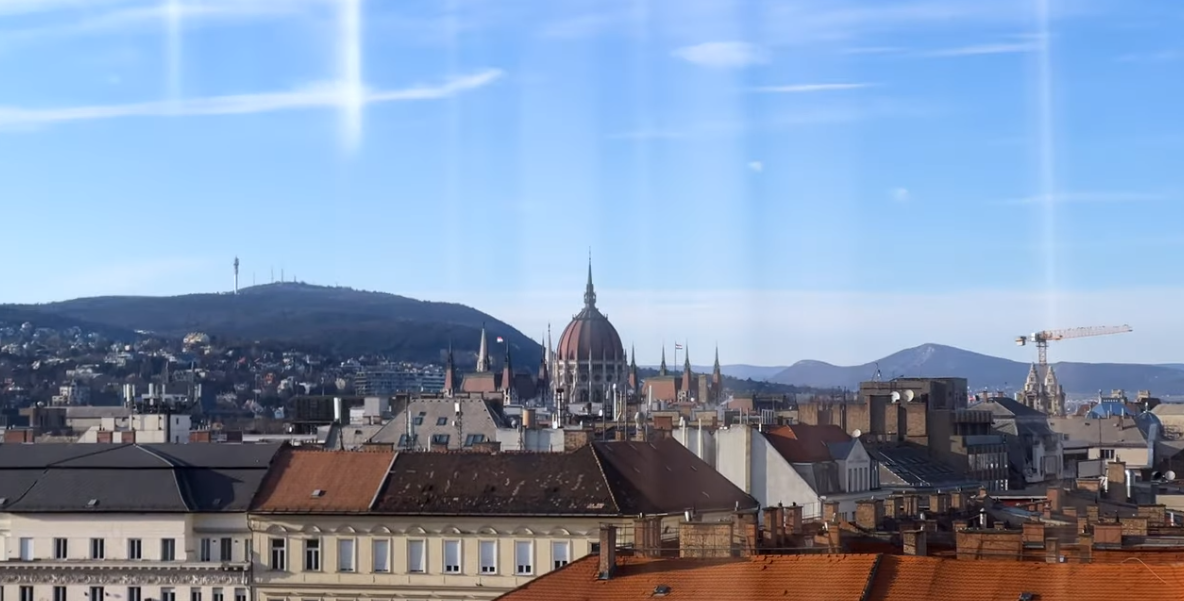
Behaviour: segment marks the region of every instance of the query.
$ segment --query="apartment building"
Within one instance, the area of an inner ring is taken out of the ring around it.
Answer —
[[[0,598],[9,601],[93,601],[115,599],[126,601],[251,601],[251,541],[246,512],[280,445],[266,444],[4,444],[0,446]]]
[[[672,439],[650,444],[623,441],[595,442],[570,452],[544,453],[466,452],[396,453],[386,450],[342,451],[284,449],[254,504],[250,524],[257,554],[254,569],[255,595],[262,600],[298,599],[307,601],[365,597],[387,599],[490,599],[596,551],[601,523],[631,523],[639,516],[648,516],[646,535],[654,545],[689,512],[706,520],[718,513],[730,520],[733,511],[755,509],[758,503]]]

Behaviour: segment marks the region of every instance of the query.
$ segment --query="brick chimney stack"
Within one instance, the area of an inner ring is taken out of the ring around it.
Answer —
[[[605,524],[601,526],[599,536],[599,563],[598,578],[601,580],[610,580],[615,573],[617,538],[615,525]]]

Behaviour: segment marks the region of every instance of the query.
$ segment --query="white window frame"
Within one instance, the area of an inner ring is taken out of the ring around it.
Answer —
[[[318,572],[322,571],[323,563],[323,558],[320,538],[308,538],[303,540],[303,552],[302,563],[303,571],[310,572]]]
[[[161,550],[160,561],[177,561],[177,547],[175,538],[162,538],[160,546]]]
[[[339,538],[337,541],[337,571],[340,573],[357,573],[357,540],[353,538]],[[348,547],[348,549],[343,548]]]
[[[19,546],[20,560],[25,561],[34,561],[34,539],[30,537],[23,537],[19,539]]]
[[[424,539],[409,539],[407,542],[407,569],[408,573],[417,574],[427,574],[427,541]],[[418,546],[419,550],[419,566],[414,565],[412,550]]]
[[[497,574],[498,570],[498,540],[480,540],[478,544],[479,550],[479,570],[481,574]],[[491,550],[487,556],[487,550]],[[487,561],[487,559],[491,559],[491,563]]]
[[[68,539],[64,538],[53,538],[53,559],[58,560],[69,559],[69,548]]]
[[[391,539],[381,538],[372,539],[372,573],[391,573]],[[382,554],[378,551],[380,547],[383,549]]]
[[[571,563],[571,545],[570,541],[562,540],[553,540],[550,545],[551,549],[552,569],[559,569]],[[558,559],[556,549],[562,549],[562,555],[563,559]],[[558,564],[562,561],[562,565]]]
[[[527,576],[535,574],[534,558],[535,546],[533,541],[516,540],[514,543],[514,560],[515,570],[514,574],[520,576]],[[521,550],[525,547],[527,557],[522,557]]]
[[[91,538],[89,542],[89,547],[90,559],[95,560],[100,560],[105,559],[105,539],[101,538]]]
[[[457,539],[447,539],[443,541],[442,558],[443,570],[445,574],[461,574],[463,563],[463,548],[461,540]],[[449,549],[450,545],[455,552],[455,558],[455,563],[449,564]]]
[[[136,538],[129,538],[127,541],[127,556],[129,560],[139,560],[143,559],[142,539]]]
[[[165,587],[161,589],[160,597],[160,601],[176,601],[176,592],[175,588],[169,587]]]
[[[34,601],[35,598],[33,585],[22,585],[18,587],[18,601]]]
[[[55,585],[52,590],[52,595],[53,601],[67,601],[68,597],[67,587],[60,585]]]
[[[273,537],[268,540],[268,565],[271,570],[276,571],[286,571],[288,562],[287,553],[287,539],[283,538]]]
[[[200,539],[199,544],[199,561],[204,562],[209,562],[213,561],[213,557],[212,552],[214,539],[206,537]]]
[[[127,601],[143,601],[143,597],[142,588],[139,586],[129,586],[127,589],[127,595],[126,597]]]

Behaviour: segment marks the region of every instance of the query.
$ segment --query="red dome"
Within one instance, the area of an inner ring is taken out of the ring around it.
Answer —
[[[620,336],[614,326],[595,306],[596,297],[592,281],[590,264],[584,298],[586,306],[576,315],[562,333],[556,349],[556,358],[562,361],[599,361],[603,359],[614,360],[623,360],[626,356]]]
[[[607,360],[622,360],[625,356],[623,345],[618,333],[609,320],[594,307],[587,307],[573,318],[560,337],[556,351],[557,359],[569,361],[586,361],[590,358],[594,361]]]

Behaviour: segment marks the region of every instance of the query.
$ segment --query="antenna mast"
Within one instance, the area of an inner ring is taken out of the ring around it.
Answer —
[[[234,294],[237,295],[239,291],[239,278],[240,262],[238,257],[236,256],[233,263],[234,273]]]

